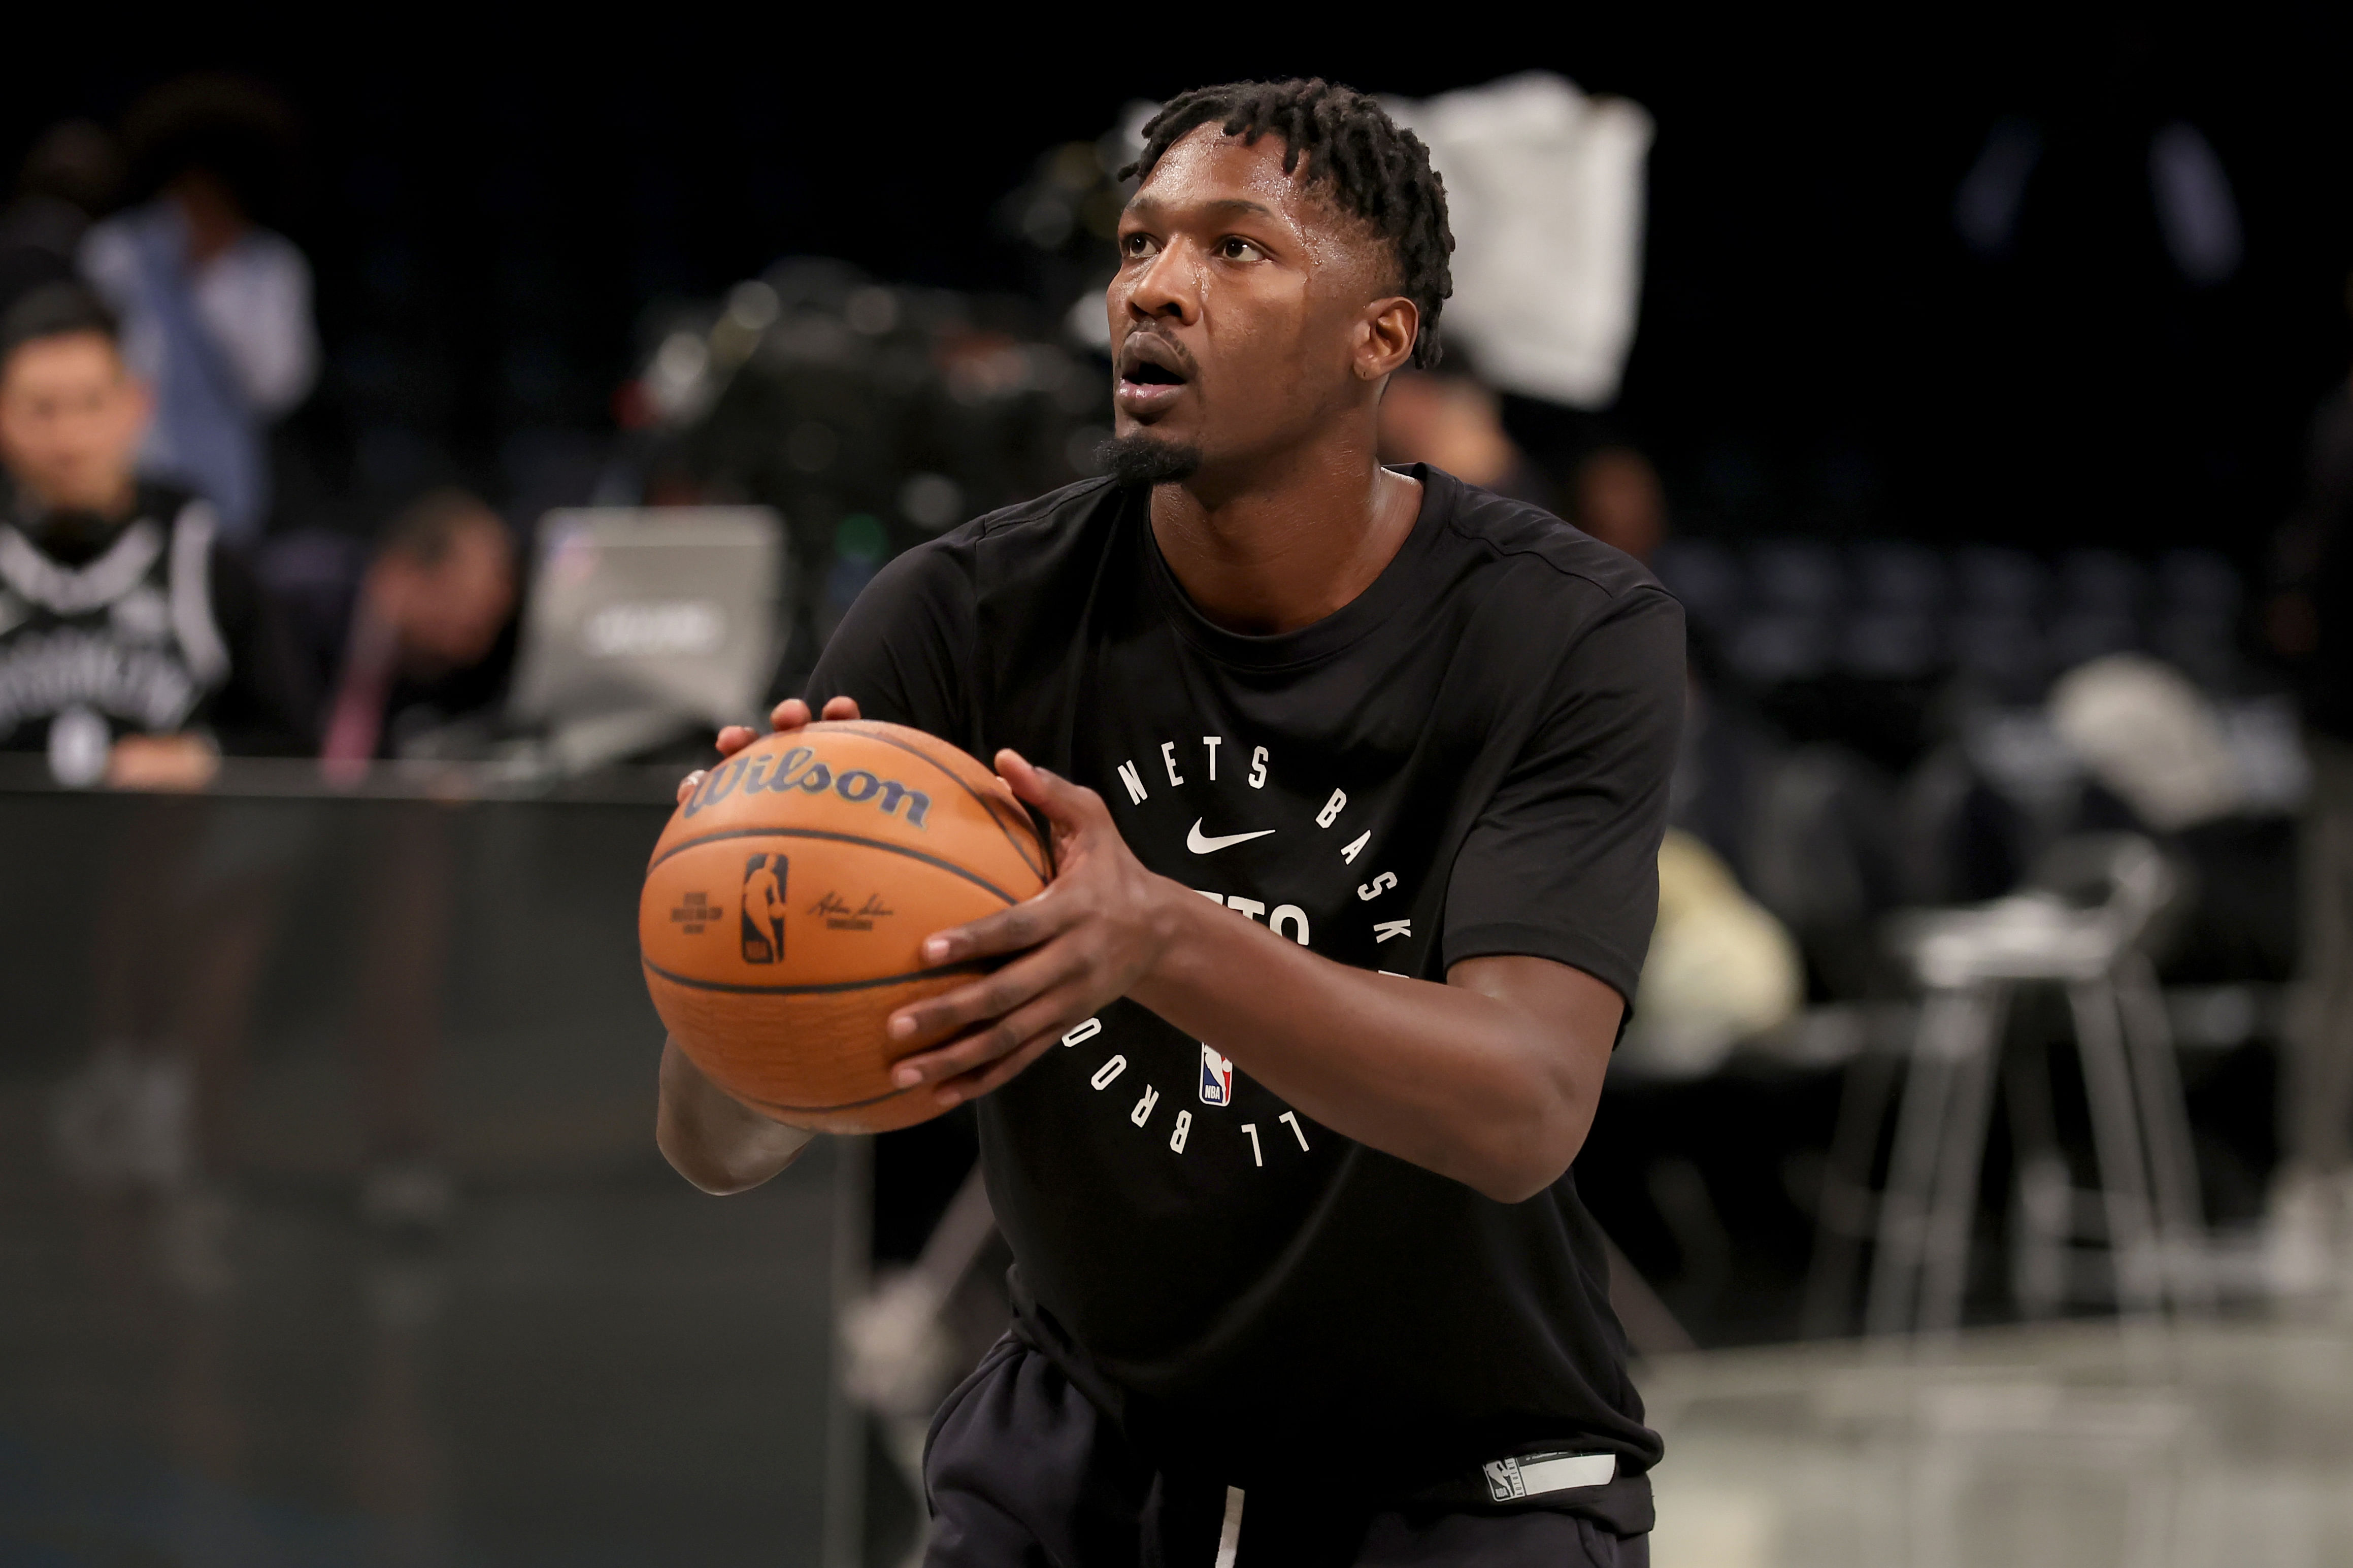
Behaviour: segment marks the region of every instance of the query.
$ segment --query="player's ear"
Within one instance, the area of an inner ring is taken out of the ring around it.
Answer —
[[[1372,301],[1361,321],[1356,348],[1355,371],[1361,380],[1378,382],[1409,363],[1419,333],[1419,310],[1412,300],[1402,297],[1391,297]]]

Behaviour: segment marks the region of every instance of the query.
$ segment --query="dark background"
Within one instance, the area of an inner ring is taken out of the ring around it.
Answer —
[[[1906,33],[1588,11],[1536,26],[1475,22],[1450,38],[1430,18],[1296,13],[1282,37],[1250,12],[896,14],[862,34],[807,12],[779,22],[662,16],[486,26],[475,16],[348,13],[329,31],[29,37],[0,112],[0,158],[72,113],[112,121],[143,89],[192,68],[235,69],[277,86],[304,119],[306,174],[281,225],[312,257],[329,369],[286,434],[301,458],[289,505],[363,526],[425,482],[465,477],[525,514],[592,484],[649,306],[713,294],[787,253],[840,256],[886,279],[1018,292],[1031,273],[994,209],[1050,145],[1099,136],[1131,100],[1233,76],[1313,72],[1415,97],[1539,67],[1643,103],[1657,118],[1641,325],[1620,403],[1603,424],[1657,454],[1682,525],[1695,531],[1863,533],[2138,546],[2207,542],[2248,558],[2292,500],[2307,411],[2353,358],[2345,297],[2353,254],[2353,29],[2340,6],[2155,19],[1985,14]],[[2245,262],[2227,283],[2193,289],[2167,262],[2147,195],[2148,136],[2176,118],[2198,126],[2226,166],[2245,234]],[[1952,224],[1954,191],[2003,115],[2035,121],[2045,147],[2010,254],[1996,262],[1971,256]],[[1594,436],[1595,421],[1515,404],[1512,419],[1540,453]]]

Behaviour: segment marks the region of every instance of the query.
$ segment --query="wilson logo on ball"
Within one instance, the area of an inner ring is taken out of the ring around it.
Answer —
[[[782,794],[797,789],[815,795],[829,791],[852,805],[872,802],[884,816],[898,816],[903,804],[905,821],[918,829],[923,828],[931,805],[929,795],[865,769],[850,769],[837,775],[827,763],[817,759],[813,747],[797,746],[778,756],[765,755],[738,759],[711,771],[682,811],[688,819],[740,790],[746,796],[762,793]]]

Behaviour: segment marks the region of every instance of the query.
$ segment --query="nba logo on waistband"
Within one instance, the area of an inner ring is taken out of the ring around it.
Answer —
[[[1204,1044],[1201,1048],[1201,1064],[1199,1095],[1203,1103],[1214,1106],[1225,1106],[1230,1103],[1233,1082],[1232,1062]]]

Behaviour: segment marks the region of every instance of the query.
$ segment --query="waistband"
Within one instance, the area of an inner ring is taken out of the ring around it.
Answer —
[[[1479,1464],[1431,1479],[1400,1480],[1400,1474],[1429,1471],[1375,1441],[1354,1445],[1338,1438],[1300,1440],[1274,1456],[1254,1456],[1245,1473],[1225,1474],[1216,1459],[1235,1457],[1218,1437],[1233,1430],[1222,1421],[1204,1430],[1115,1384],[1049,1321],[1044,1324],[1018,1312],[1007,1336],[1051,1363],[1139,1455],[1160,1470],[1216,1472],[1220,1482],[1242,1484],[1253,1496],[1317,1497],[1366,1510],[1427,1509],[1436,1511],[1492,1513],[1535,1510],[1577,1514],[1620,1536],[1641,1535],[1654,1527],[1652,1491],[1647,1472],[1626,1470],[1620,1455],[1557,1439],[1520,1445]]]

